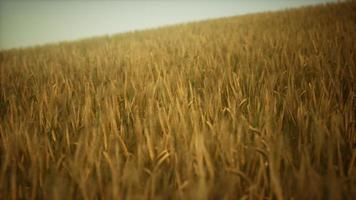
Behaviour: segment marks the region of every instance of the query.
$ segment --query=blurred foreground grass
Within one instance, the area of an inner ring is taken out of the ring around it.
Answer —
[[[254,14],[230,18],[224,18],[156,29],[33,48],[0,52],[0,199],[241,199],[356,199],[356,193],[356,51],[356,2],[348,2],[269,13]]]

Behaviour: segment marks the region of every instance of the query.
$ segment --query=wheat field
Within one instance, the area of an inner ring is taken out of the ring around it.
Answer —
[[[356,1],[338,3],[195,22],[154,29],[21,49],[0,51],[0,199],[194,199],[334,199],[356,199]]]

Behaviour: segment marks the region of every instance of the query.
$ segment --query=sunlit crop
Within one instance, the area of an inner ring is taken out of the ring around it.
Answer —
[[[0,51],[0,199],[240,199],[356,199],[356,4],[355,1],[328,5],[218,19],[104,37],[24,49]]]

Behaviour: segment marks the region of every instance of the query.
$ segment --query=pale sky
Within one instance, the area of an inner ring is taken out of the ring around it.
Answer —
[[[21,47],[26,47],[49,43],[79,39],[95,36],[106,35],[167,25],[213,18],[265,11],[276,10],[287,8],[296,7],[304,5],[332,2],[334,0],[224,0],[182,0],[158,0],[154,1],[150,0],[141,1],[137,0],[126,1],[120,0],[113,1],[107,0],[100,1],[94,0],[76,0],[72,1],[64,0],[0,0],[0,49],[7,49]]]

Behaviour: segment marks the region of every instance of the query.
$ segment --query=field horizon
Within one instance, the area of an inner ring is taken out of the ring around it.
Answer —
[[[285,11],[295,9],[299,9],[321,5],[337,3],[330,1],[325,1],[323,2],[309,4],[293,5],[289,6],[291,7],[272,8],[264,10],[254,11],[244,11],[240,13],[228,13],[227,15],[215,16],[207,16],[207,18],[200,18],[188,20],[184,21],[185,20],[174,22],[176,21],[155,25],[149,26],[145,26],[141,28],[138,27],[130,29],[127,29],[115,32],[111,32],[107,34],[95,34],[91,36],[85,36],[73,38],[61,39],[44,42],[40,42],[29,44],[19,45],[11,47],[4,47],[2,48],[0,43],[0,52],[3,51],[22,50],[32,48],[39,48],[66,43],[84,42],[87,40],[100,40],[100,38],[111,37],[116,37],[122,34],[131,34],[136,32],[153,30],[184,25],[198,23],[206,21],[210,21],[222,19],[248,15],[252,15],[265,13]]]
[[[0,50],[0,199],[209,199],[356,199],[356,1],[334,3],[205,20],[112,35],[22,48]]]

